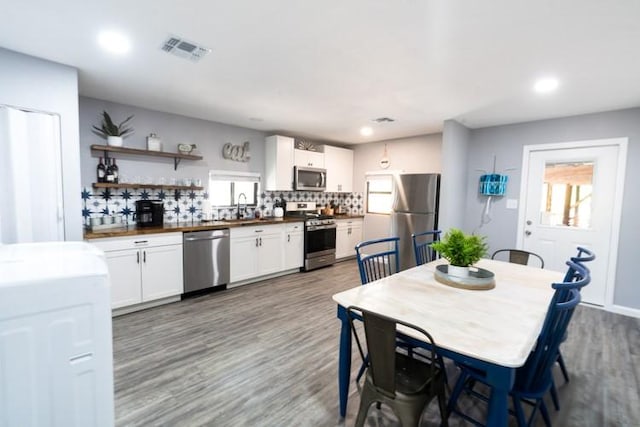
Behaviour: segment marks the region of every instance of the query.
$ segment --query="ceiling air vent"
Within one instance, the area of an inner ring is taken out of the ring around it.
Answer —
[[[166,52],[182,58],[188,59],[196,63],[206,55],[211,52],[211,49],[204,47],[180,37],[171,35],[162,45],[161,49]]]
[[[373,122],[380,123],[388,123],[393,122],[396,120],[388,117],[379,117],[381,118],[372,119]]]

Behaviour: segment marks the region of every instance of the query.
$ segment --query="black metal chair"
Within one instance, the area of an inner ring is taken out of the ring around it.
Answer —
[[[539,267],[544,269],[544,261],[541,256],[532,252],[516,249],[503,249],[495,251],[492,255],[490,259],[499,259],[501,258],[500,254],[508,254],[508,262],[513,263],[524,265],[529,265],[530,258],[537,259],[540,263]]]
[[[441,230],[434,230],[413,234],[411,235],[412,239],[416,263],[416,265],[421,265],[433,261],[439,257],[437,252],[430,247],[432,243],[440,240]]]
[[[372,281],[386,277],[399,271],[399,237],[389,237],[387,238],[377,239],[360,242],[355,247],[362,285],[366,284]],[[365,250],[372,250],[376,252],[366,253]]]
[[[445,368],[441,357],[437,352],[437,347],[431,335],[423,329],[407,323],[371,312],[351,305],[347,310],[352,329],[359,352],[367,368],[366,378],[362,388],[360,404],[355,426],[359,427],[363,426],[370,406],[373,402],[387,404],[399,419],[403,427],[418,427],[423,409],[434,397],[438,398],[442,425],[447,426],[447,413],[445,397]],[[396,345],[398,325],[415,330],[425,337],[424,341],[429,344],[430,348],[424,359],[414,357],[398,352]],[[366,356],[352,320],[363,318],[368,355]]]

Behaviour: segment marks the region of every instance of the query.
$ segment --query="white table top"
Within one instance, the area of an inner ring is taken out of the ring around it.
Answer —
[[[475,266],[494,272],[496,285],[492,290],[470,290],[454,288],[436,281],[433,274],[436,265],[446,263],[444,259],[410,269],[374,282],[333,295],[333,300],[344,308],[353,305],[421,327],[432,335],[437,346],[484,361],[507,367],[518,367],[524,364],[538,337],[553,293],[550,283],[562,281],[563,273],[498,261],[483,259]]]

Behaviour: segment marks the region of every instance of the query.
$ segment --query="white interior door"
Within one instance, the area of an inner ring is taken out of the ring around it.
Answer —
[[[566,272],[565,261],[576,254],[576,247],[581,246],[591,249],[596,255],[596,260],[588,266],[593,274],[591,284],[582,290],[582,302],[605,306],[614,281],[622,190],[624,159],[621,154],[626,154],[626,139],[624,144],[610,143],[621,140],[604,140],[581,143],[558,144],[554,146],[526,146],[522,182],[523,210],[520,217],[518,247],[539,254],[545,260],[545,268]]]

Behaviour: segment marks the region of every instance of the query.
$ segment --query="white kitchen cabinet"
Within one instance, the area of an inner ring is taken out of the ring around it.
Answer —
[[[324,153],[320,152],[305,150],[298,149],[294,149],[294,165],[297,166],[309,167],[318,168],[325,168],[325,162]]]
[[[336,220],[337,227],[336,232],[336,259],[338,259],[355,256],[355,246],[362,241],[362,230],[363,220],[360,218],[354,218],[352,219],[340,219]]]
[[[353,192],[353,171],[354,155],[353,150],[326,145],[324,147],[324,159],[327,171],[326,186],[326,191],[333,192]]]
[[[299,268],[303,266],[304,258],[304,235],[303,233],[304,225],[301,221],[300,223],[289,223],[285,225],[284,242],[284,270],[287,270]]]
[[[229,287],[236,285],[240,282],[244,282],[253,278],[280,272],[283,268],[283,261],[282,246],[284,229],[282,224],[271,224],[263,226],[257,226],[235,227],[230,229],[230,266],[231,270]]]
[[[286,136],[273,135],[265,138],[265,170],[264,189],[267,191],[291,191],[293,187],[294,146],[294,139]]]
[[[145,235],[129,237],[118,237],[92,240],[89,242],[104,250],[111,280],[111,307],[115,309],[153,301],[169,297],[174,297],[183,293],[182,233],[163,233],[165,234]]]

